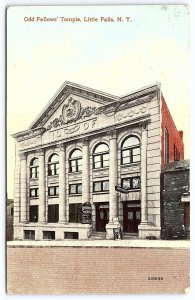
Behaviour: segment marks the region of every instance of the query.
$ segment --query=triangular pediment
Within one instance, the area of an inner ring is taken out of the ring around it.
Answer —
[[[46,130],[54,129],[63,126],[74,124],[78,122],[87,120],[88,119],[92,116],[101,114],[104,109],[105,105],[101,103],[84,98],[81,96],[72,93],[67,96],[64,96],[63,99],[62,103],[60,105],[53,113],[45,123],[43,126]]]
[[[121,111],[124,111],[124,118],[128,117],[129,120],[134,117],[135,111],[138,118],[140,112],[143,114],[148,109],[143,105],[151,100],[159,89],[159,84],[154,84],[120,97],[115,96],[76,84],[69,82],[65,82],[55,95],[27,130],[16,133],[12,135],[18,141],[24,143],[23,147],[30,147],[38,143],[46,144],[48,140],[53,141],[80,135],[105,127],[109,127],[121,122],[122,118]],[[136,107],[136,110],[130,109]]]
[[[32,124],[30,125],[29,130],[30,130],[42,127],[47,127],[53,120],[57,119],[61,122],[70,123],[68,122],[74,121],[78,118],[83,116],[85,114],[95,111],[98,107],[110,104],[117,101],[120,97],[115,96],[76,84],[69,82],[65,82],[53,97],[48,104],[42,111]],[[72,110],[72,117],[71,114],[71,108]]]

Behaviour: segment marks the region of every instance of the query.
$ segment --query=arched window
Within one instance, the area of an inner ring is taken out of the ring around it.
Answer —
[[[59,156],[56,154],[52,154],[49,159],[48,164],[48,175],[50,176],[54,175],[58,175],[59,173]]]
[[[134,136],[130,136],[123,141],[121,149],[121,164],[127,164],[136,162],[140,162],[140,142],[138,138]]]
[[[33,158],[30,163],[30,178],[38,178],[39,170],[39,162],[38,158]]]
[[[77,149],[74,149],[71,153],[69,159],[69,172],[75,172],[82,171],[82,154],[81,150]]]
[[[104,143],[99,143],[95,148],[93,154],[93,168],[95,169],[99,168],[108,167],[109,165],[109,150],[108,145]]]

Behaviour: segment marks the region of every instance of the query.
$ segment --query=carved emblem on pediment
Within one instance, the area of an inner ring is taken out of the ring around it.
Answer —
[[[62,118],[65,123],[65,124],[74,121],[76,121],[79,117],[81,109],[81,105],[80,101],[76,100],[71,97],[70,97],[67,104],[64,105],[62,109]]]
[[[99,115],[103,113],[106,113],[104,107],[95,107],[89,106],[85,107],[81,107],[81,105],[80,101],[77,100],[70,97],[67,103],[65,104],[64,105],[62,109],[62,114],[58,117],[60,118],[56,118],[47,126],[46,130],[50,130],[52,128],[57,128],[62,126],[66,124],[73,123],[79,119],[83,120],[84,119],[93,115]]]

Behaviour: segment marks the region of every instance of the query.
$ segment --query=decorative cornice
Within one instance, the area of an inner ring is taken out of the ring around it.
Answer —
[[[56,143],[67,143],[78,140],[77,141],[81,140],[85,138],[88,138],[96,136],[99,134],[101,135],[105,133],[106,134],[110,134],[110,126],[107,126],[107,127],[99,129],[97,129],[91,132],[87,133],[86,137],[83,133],[81,136],[76,136],[65,138],[61,138],[63,139],[57,141],[53,141],[49,143],[45,144],[42,145],[42,148],[46,148],[56,146]],[[134,127],[141,126],[139,122],[146,121],[146,119],[149,124],[150,120],[150,114],[148,114],[138,118],[130,119],[132,120],[128,121],[115,125],[115,129],[118,130],[125,127],[130,126]],[[28,152],[36,150],[36,149],[41,146],[36,146],[23,150],[27,152]]]
[[[45,128],[35,128],[37,129],[28,130],[19,132],[12,135],[15,138],[19,141],[21,141],[34,137],[41,135],[45,132]]]

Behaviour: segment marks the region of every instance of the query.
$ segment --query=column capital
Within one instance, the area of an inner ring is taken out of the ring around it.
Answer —
[[[148,120],[143,121],[139,122],[139,126],[141,127],[142,131],[143,131],[147,130],[148,122],[149,124]]]
[[[107,134],[108,132],[110,139],[116,139],[117,137],[117,132],[115,128],[116,127],[112,127],[108,130]]]
[[[26,160],[27,155],[26,154],[25,152],[20,152],[19,156],[20,154],[20,157],[21,160]]]
[[[82,140],[82,145],[85,146],[86,144],[86,147],[89,143],[89,138],[88,137],[84,137]]]
[[[43,156],[45,153],[44,149],[40,148],[41,149],[36,149],[35,153],[40,156]]]
[[[64,150],[65,146],[64,143],[60,143],[59,145],[58,143],[58,147],[60,151],[64,151],[65,149]]]

